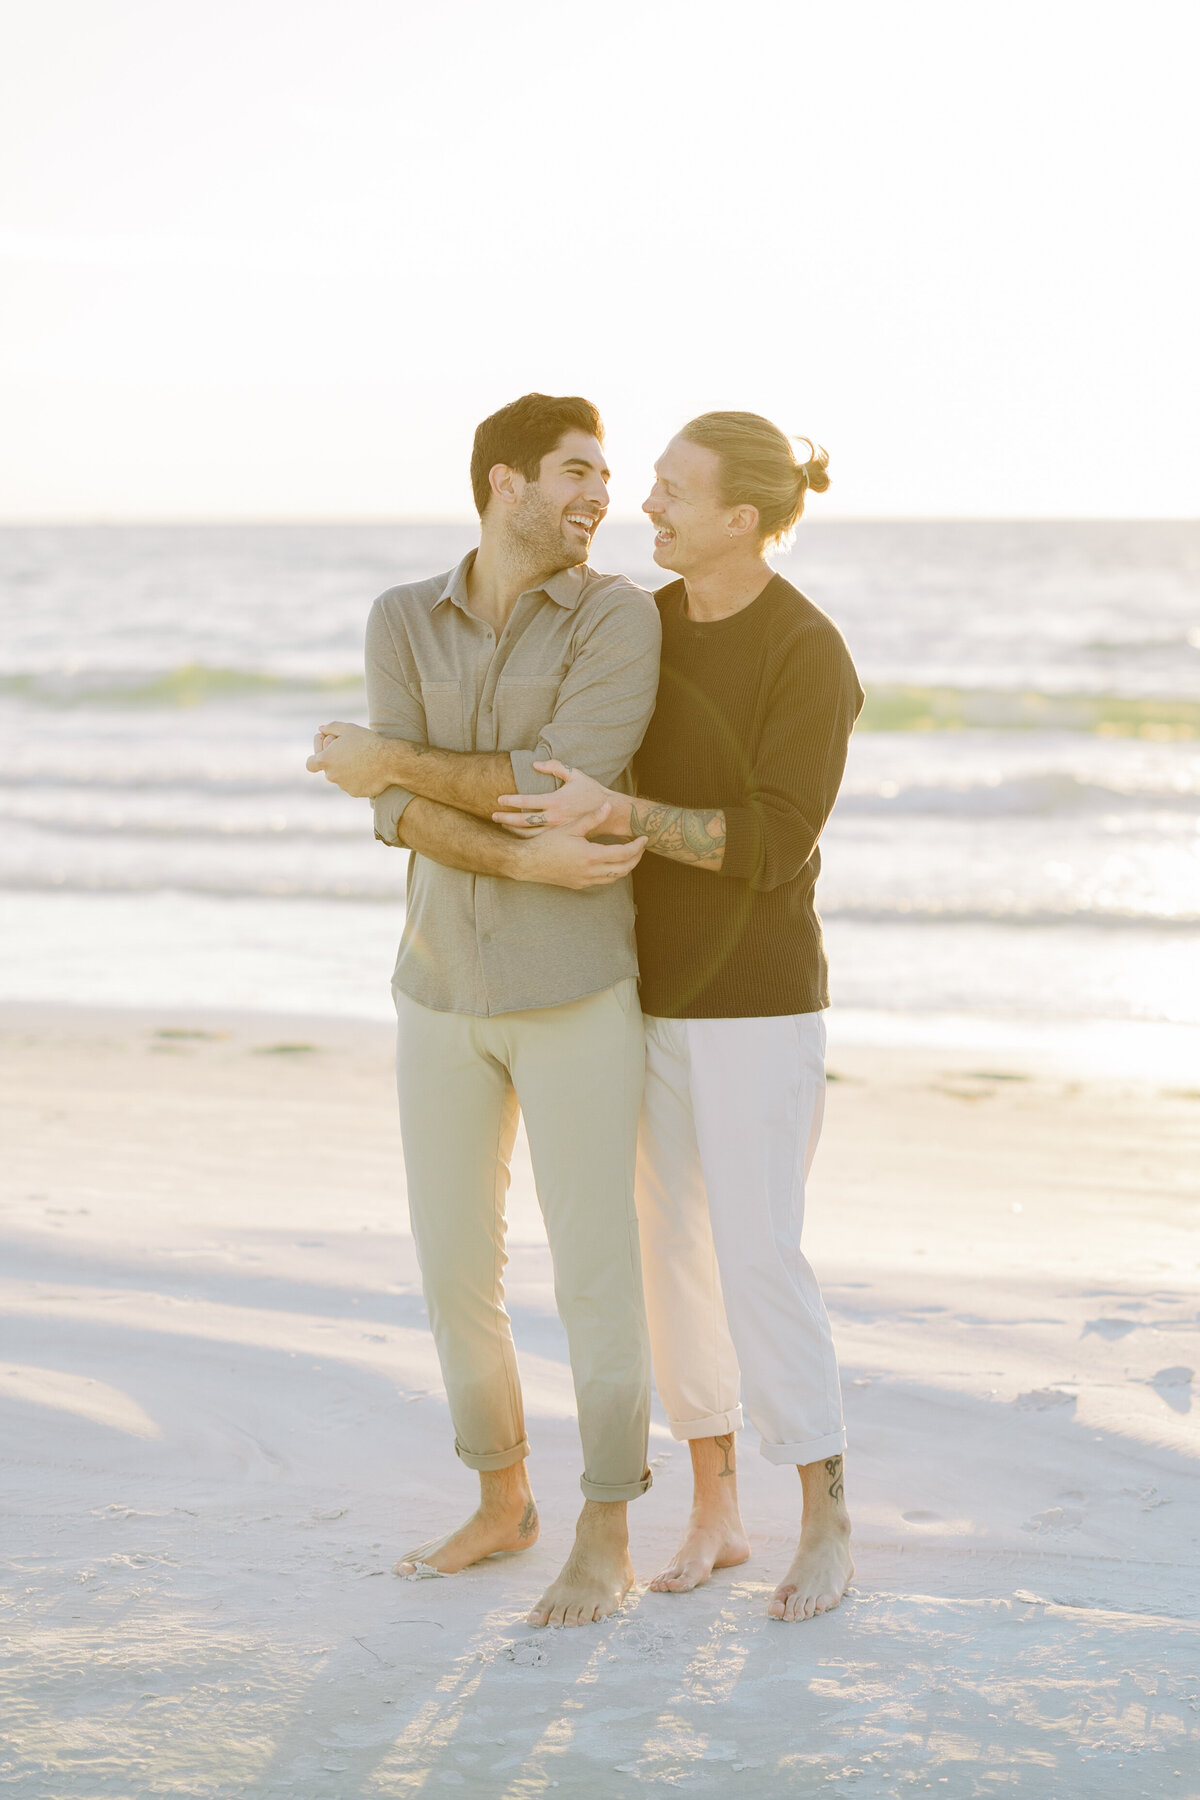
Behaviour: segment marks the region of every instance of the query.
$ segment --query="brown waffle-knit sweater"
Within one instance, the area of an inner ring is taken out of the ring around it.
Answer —
[[[778,574],[751,605],[723,620],[699,623],[686,617],[684,582],[675,582],[657,592],[663,627],[661,674],[655,713],[634,766],[639,794],[689,808],[724,808],[727,833],[722,871],[716,874],[656,855],[645,854],[634,875],[642,1008],[647,1014],[672,1018],[771,1016],[819,1010],[829,1004],[826,958],[813,893],[821,862],[817,842],[838,792],[851,731],[864,697],[847,648],[832,620]]]

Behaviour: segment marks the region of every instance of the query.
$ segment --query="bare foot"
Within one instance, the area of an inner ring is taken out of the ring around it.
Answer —
[[[478,1510],[459,1528],[410,1551],[394,1565],[394,1574],[410,1575],[430,1569],[443,1574],[452,1574],[491,1555],[528,1549],[536,1542],[539,1530],[537,1513],[532,1494],[526,1489],[523,1494],[490,1495],[485,1491]]]
[[[699,1506],[693,1509],[680,1546],[671,1562],[649,1583],[651,1590],[658,1592],[687,1592],[707,1582],[714,1569],[738,1565],[749,1559],[750,1547],[738,1512]]]
[[[840,1603],[854,1575],[854,1567],[850,1553],[850,1534],[848,1526],[827,1524],[810,1531],[803,1529],[795,1557],[767,1608],[769,1616],[782,1620],[804,1620],[833,1609]]]
[[[586,1501],[578,1522],[574,1546],[561,1572],[525,1618],[529,1625],[577,1626],[603,1619],[617,1610],[633,1583],[634,1573],[629,1557],[625,1503]]]

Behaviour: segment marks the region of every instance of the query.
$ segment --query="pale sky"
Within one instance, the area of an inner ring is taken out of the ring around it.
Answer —
[[[467,516],[470,437],[480,417],[527,389],[588,394],[606,416],[615,514],[637,510],[656,454],[679,423],[709,407],[750,408],[827,445],[833,482],[821,515],[1195,516],[1200,509],[1196,248],[1200,10],[1192,0],[1011,0],[1003,6],[921,0],[613,0],[593,7],[532,0],[3,0],[0,52],[0,519]]]

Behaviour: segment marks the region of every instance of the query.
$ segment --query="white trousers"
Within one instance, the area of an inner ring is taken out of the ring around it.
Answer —
[[[840,1385],[830,1326],[814,1272],[800,1250],[806,1178],[819,1137],[825,1096],[825,1023],[822,1014],[682,1021],[646,1017],[647,1068],[639,1141],[636,1195],[655,1382],[677,1440],[723,1435],[742,1426],[739,1387],[770,1463],[803,1465],[839,1454],[846,1444]]]

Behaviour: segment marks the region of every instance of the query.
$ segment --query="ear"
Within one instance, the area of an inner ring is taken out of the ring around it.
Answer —
[[[727,525],[728,534],[735,538],[742,538],[756,534],[759,522],[759,513],[757,508],[749,504],[742,504],[730,514]]]
[[[525,485],[525,479],[517,470],[499,462],[490,468],[488,479],[491,492],[502,504],[509,505],[515,504],[519,500]]]

